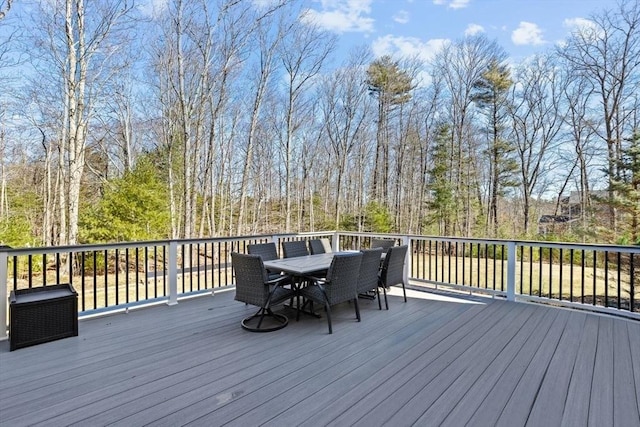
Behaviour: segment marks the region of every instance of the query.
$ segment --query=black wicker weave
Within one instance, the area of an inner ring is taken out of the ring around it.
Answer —
[[[283,254],[284,258],[289,258],[294,257],[305,256],[309,255],[309,250],[308,250],[306,241],[302,240],[297,241],[282,241]]]
[[[232,253],[232,263],[236,280],[236,291],[235,300],[260,307],[260,309],[253,315],[242,320],[242,327],[247,330],[255,332],[266,332],[281,329],[289,323],[286,315],[272,312],[271,307],[294,296],[294,290],[282,286],[290,282],[287,276],[282,276],[274,280],[269,280],[263,261],[260,255]],[[264,326],[265,319],[269,325]],[[253,325],[257,320],[257,326]]]
[[[353,253],[341,253],[334,256],[326,277],[326,279],[314,278],[309,286],[304,287],[300,291],[300,295],[314,302],[325,305],[330,335],[332,333],[331,312],[330,306],[347,301],[353,301],[355,306],[355,311],[358,322],[360,319],[360,315],[357,296],[357,290],[358,276],[363,253],[355,252]]]
[[[78,336],[78,317],[77,294],[73,287],[68,284],[60,284],[40,287],[10,291],[10,321],[9,325],[10,351],[29,346],[63,338]]]
[[[370,299],[373,298],[369,293],[374,290],[378,298],[379,307],[381,310],[381,304],[379,296],[379,282],[380,262],[383,251],[384,250],[380,247],[360,251],[363,255],[358,278],[357,292]]]
[[[326,253],[331,252],[330,248],[331,248],[329,241],[326,239],[313,239],[309,241],[310,251],[312,255]]]
[[[247,245],[247,250],[249,254],[257,255],[261,255],[263,261],[266,261],[278,259],[277,249],[275,243],[269,242],[270,243],[251,244]]]
[[[395,240],[393,239],[384,239],[372,238],[371,241],[371,248],[378,248],[378,247],[382,248],[384,253],[387,253],[388,249],[394,246],[395,244]]]
[[[405,302],[407,302],[405,285],[404,280],[404,264],[408,248],[407,244],[402,246],[396,246],[389,248],[383,263],[380,275],[380,283],[383,288],[385,300],[386,309],[388,309],[388,304],[387,300],[386,289],[393,285],[402,284],[404,299]]]
[[[247,245],[247,250],[249,254],[257,255],[261,256],[263,261],[267,261],[274,260],[279,258],[277,252],[276,244],[272,242],[268,243],[254,244]],[[276,279],[281,275],[280,272],[274,272],[267,270],[269,274],[269,280]]]

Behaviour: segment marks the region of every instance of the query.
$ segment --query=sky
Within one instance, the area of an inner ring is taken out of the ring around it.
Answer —
[[[323,28],[339,34],[339,53],[346,54],[351,47],[365,44],[370,46],[377,57],[387,54],[394,56],[416,56],[428,60],[446,40],[457,40],[467,35],[483,33],[491,40],[496,40],[508,53],[512,62],[518,62],[530,55],[547,50],[563,40],[576,25],[584,25],[592,13],[599,13],[604,9],[617,10],[617,0],[309,0],[309,17]]]

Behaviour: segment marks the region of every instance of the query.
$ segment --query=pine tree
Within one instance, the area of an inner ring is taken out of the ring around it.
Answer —
[[[436,137],[431,153],[433,166],[429,171],[429,182],[428,187],[430,194],[430,200],[428,203],[430,214],[427,220],[430,223],[438,225],[438,233],[441,235],[452,235],[452,228],[456,205],[454,195],[455,189],[454,185],[449,178],[449,160],[451,156],[451,130],[449,125],[439,125]]]
[[[489,157],[490,176],[489,203],[489,213],[488,217],[489,223],[495,236],[498,231],[498,198],[503,196],[506,189],[517,185],[515,177],[518,167],[514,158],[515,146],[504,138],[504,132],[507,120],[507,94],[512,82],[507,66],[492,60],[480,79],[474,85],[475,92],[473,99],[476,104],[485,114],[487,118],[486,128],[488,136],[488,146],[486,151]]]
[[[394,107],[407,102],[411,99],[412,81],[410,75],[399,67],[398,62],[393,61],[390,56],[384,56],[372,62],[367,71],[367,84],[371,95],[378,99],[378,114],[376,150],[374,172],[372,183],[372,195],[376,201],[387,201],[388,195],[389,165],[390,150],[387,130],[390,112]]]
[[[635,244],[640,244],[640,130],[636,130],[633,135],[628,141],[629,145],[622,149],[622,155],[618,162],[617,166],[620,175],[620,179],[612,181],[612,186],[615,193],[614,205],[621,214],[621,222],[626,218],[627,228],[627,233],[629,240]]]

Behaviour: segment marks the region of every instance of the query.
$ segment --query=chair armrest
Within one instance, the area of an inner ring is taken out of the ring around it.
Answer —
[[[280,285],[287,284],[287,280],[288,282],[290,280],[290,276],[286,275],[284,275],[274,279],[270,280],[266,282],[265,281],[265,285]]]
[[[313,276],[307,276],[307,279],[319,284],[325,284],[330,283],[325,279],[327,278],[321,278]]]

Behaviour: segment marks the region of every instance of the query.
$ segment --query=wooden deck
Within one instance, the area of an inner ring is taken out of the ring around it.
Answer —
[[[123,426],[156,425],[248,426],[333,425],[423,425],[586,426],[640,426],[640,322],[549,307],[487,299],[476,300],[427,298],[429,294],[414,292],[406,305],[398,296],[390,297],[390,311],[379,311],[375,301],[361,300],[362,322],[358,324],[348,303],[335,308],[333,336],[327,333],[326,319],[305,317],[276,332],[260,334],[242,331],[239,321],[255,310],[233,300],[233,291],[182,301],[176,306],[160,306],[80,321],[80,336],[9,352],[7,342],[0,342],[0,426],[46,425]]]

